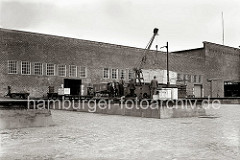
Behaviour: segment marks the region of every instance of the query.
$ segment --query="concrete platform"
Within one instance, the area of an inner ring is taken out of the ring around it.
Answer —
[[[195,103],[194,100],[188,100],[182,105],[175,103],[177,101],[171,101],[169,104],[168,101],[158,101],[158,105],[156,104],[151,104],[148,106],[146,105],[147,101],[145,104],[141,105],[138,103],[132,103],[134,104],[129,103],[115,102],[103,104],[99,104],[98,101],[90,103],[85,103],[69,101],[69,103],[62,103],[62,101],[60,101],[60,103],[51,104],[50,108],[53,109],[66,110],[84,112],[96,113],[114,115],[131,116],[135,117],[152,118],[162,119],[173,118],[196,117],[201,116],[205,116],[206,112],[202,105],[202,101],[200,100]]]
[[[0,105],[0,130],[3,129],[23,128],[32,127],[45,127],[49,126],[54,125],[54,123],[52,119],[51,111],[46,109],[28,109],[28,102],[27,100],[9,99],[1,98]]]

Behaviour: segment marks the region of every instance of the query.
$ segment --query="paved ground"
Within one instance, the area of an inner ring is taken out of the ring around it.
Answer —
[[[31,128],[8,130],[4,130],[0,131],[1,144],[0,153],[0,159],[6,160],[11,159],[102,159],[106,160],[119,159],[170,159],[175,160],[198,159],[223,159],[240,159],[240,105],[226,105],[221,108],[211,112],[221,117],[215,119],[203,118],[159,119],[152,119],[133,117],[97,114],[65,111],[53,110],[52,113],[56,126],[45,128]]]

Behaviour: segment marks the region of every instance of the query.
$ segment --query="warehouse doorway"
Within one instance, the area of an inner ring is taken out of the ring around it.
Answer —
[[[202,98],[202,85],[196,85],[195,83],[194,88],[194,94],[195,98]]]
[[[224,97],[240,97],[240,82],[236,82],[226,81],[224,83]]]
[[[64,79],[64,88],[70,88],[70,95],[80,95],[81,93],[81,86],[82,82],[81,80],[71,79]]]

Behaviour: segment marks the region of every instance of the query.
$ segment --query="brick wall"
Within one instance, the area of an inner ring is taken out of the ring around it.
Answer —
[[[207,42],[204,42],[205,54],[205,72],[206,78],[204,84],[206,85],[204,86],[206,94],[210,95],[210,83],[212,83],[212,96],[215,97],[219,96],[222,97],[224,96],[224,81],[240,81],[240,50],[235,48],[225,46]],[[207,82],[207,79],[211,79],[214,81],[210,82]]]
[[[127,75],[127,71],[137,66],[144,53],[143,49],[124,46],[104,43],[70,38],[48,35],[1,29],[0,30],[0,50],[1,54],[0,59],[0,72],[1,76],[0,85],[0,94],[3,95],[7,93],[7,86],[10,85],[13,91],[18,92],[24,90],[30,91],[32,97],[37,97],[46,94],[50,85],[55,86],[56,90],[59,88],[65,78],[69,78],[69,65],[83,66],[87,66],[87,77],[85,78],[76,77],[76,79],[82,79],[84,84],[112,81],[112,79],[103,79],[103,68],[109,68],[124,69]],[[203,87],[205,91],[205,95],[209,94],[208,88],[209,82],[206,81],[207,78],[226,77],[232,77],[235,79],[239,79],[239,70],[235,69],[237,73],[224,73],[226,72],[230,72],[231,67],[239,68],[239,54],[234,52],[234,56],[222,56],[225,58],[217,58],[212,53],[211,49],[215,47],[220,51],[228,47],[222,47],[209,43],[205,43],[204,48],[195,49],[191,50],[172,53],[169,54],[169,69],[182,74],[197,75],[202,75],[203,79]],[[67,77],[52,76],[48,76],[44,73],[42,76],[28,75],[23,75],[19,74],[15,75],[9,75],[7,71],[7,60],[27,61],[32,62],[40,62],[44,64],[43,70],[45,71],[46,63],[63,64],[67,66]],[[148,54],[147,64],[143,67],[146,69],[166,69],[166,54],[158,51],[149,51]],[[178,82],[181,83],[187,83],[189,93],[193,90],[194,82]],[[226,49],[226,53],[231,52],[232,55],[232,49]],[[222,61],[227,67],[222,67]],[[229,65],[229,61],[234,61],[234,62]],[[212,70],[217,73],[212,74]]]

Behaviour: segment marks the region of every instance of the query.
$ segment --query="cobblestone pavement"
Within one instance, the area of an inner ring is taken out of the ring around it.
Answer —
[[[205,118],[188,118],[166,119],[156,119],[133,117],[110,115],[66,111],[54,110],[52,112],[53,119],[56,125],[48,128],[30,128],[7,130],[1,130],[0,133],[1,140],[0,159],[6,160],[11,159],[100,159],[108,160],[117,159],[161,159],[182,160],[191,159],[195,160],[204,159],[220,159],[224,160],[229,159],[240,159],[240,105],[225,105],[218,110],[210,111],[220,117],[215,119]]]

